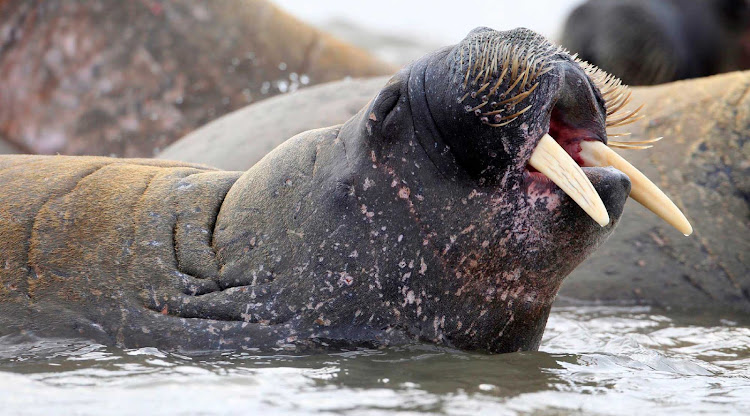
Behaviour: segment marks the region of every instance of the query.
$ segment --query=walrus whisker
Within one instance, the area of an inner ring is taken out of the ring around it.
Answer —
[[[471,68],[472,56],[472,52],[473,48],[470,48],[469,51],[468,61],[467,68]],[[465,76],[464,84],[464,88],[466,88],[468,85],[468,80],[470,76],[470,70],[467,70],[467,72]]]
[[[481,76],[489,71],[490,67],[486,67],[477,74],[476,78],[472,81],[472,85],[476,85],[476,84]]]
[[[640,146],[615,143],[609,142],[608,146],[621,149],[636,150],[642,150],[649,149],[653,147],[653,145],[648,145]]]
[[[491,116],[505,112],[505,109],[500,109],[498,110],[494,110],[489,112],[483,113],[482,112],[482,116]]]
[[[505,92],[500,95],[500,97],[504,97],[505,96],[517,86],[521,79],[521,77],[518,77],[515,81]]]
[[[526,69],[522,75],[522,81],[518,91],[520,91],[524,90],[526,84],[528,79],[531,66],[527,66]]]
[[[511,79],[517,79],[520,62],[518,58],[519,52],[515,52],[521,48],[517,46],[513,46],[515,47],[512,49],[511,58]]]
[[[472,92],[468,92],[458,100],[458,103],[462,103],[471,93]]]
[[[615,105],[611,109],[607,108],[606,116],[609,117],[619,111],[625,106],[632,100],[632,92],[629,91],[626,96],[627,97],[617,104]]]
[[[480,87],[480,89],[476,91],[476,94],[479,94],[485,90],[490,84],[490,82],[488,82],[484,84]]]
[[[625,133],[617,133],[609,134],[608,132],[608,137],[618,137],[629,136],[633,134],[631,132],[627,132]]]
[[[502,101],[496,103],[496,105],[503,105],[511,103],[514,104],[523,100],[535,90],[539,84],[540,83],[536,83],[533,87],[528,90],[524,92],[511,97]]]
[[[492,74],[497,73],[499,60],[501,51],[501,46],[496,44],[493,50],[492,68],[491,72]]]
[[[485,62],[486,69],[485,74],[482,80],[482,83],[488,83],[488,80],[491,79],[491,74],[495,73],[496,63],[494,60],[495,58],[494,56],[490,56],[490,54],[486,54],[488,61],[489,59],[489,64],[488,66]]]
[[[625,142],[617,141],[610,141],[607,143],[612,143],[630,145],[638,145],[649,144],[657,142],[663,139],[663,137],[657,137],[655,138],[638,141],[629,141]]]
[[[486,124],[491,127],[502,127],[507,125],[515,121],[515,118],[512,119],[502,123],[496,124],[487,122]]]
[[[616,124],[607,124],[607,127],[618,127],[634,123],[635,122],[639,121],[645,118],[645,115],[638,115],[640,116],[633,117],[629,119],[619,122]]]
[[[522,90],[524,90],[527,86],[529,84],[535,80],[536,79],[534,75],[536,71],[537,61],[536,63],[537,58],[532,56],[531,60],[528,65],[527,74],[520,88]],[[529,70],[533,68],[535,72],[530,72]]]
[[[504,77],[507,73],[509,67],[505,66],[502,72],[498,78],[498,80],[496,84],[490,89],[489,94],[490,95],[494,95],[502,83],[504,79]]]
[[[617,94],[611,97],[607,96],[607,102],[609,106],[607,107],[608,111],[610,108],[620,106],[624,102],[628,101],[632,94],[629,90],[617,90]]]
[[[508,124],[514,120],[519,116],[529,110],[532,106],[531,104],[523,109],[514,114],[510,115],[500,118],[493,120],[496,122],[500,122],[505,120],[509,120],[509,121],[505,123],[497,124],[487,123],[489,126],[494,127],[500,127]]]
[[[548,65],[545,69],[540,72],[536,77],[541,76],[551,71],[554,67],[552,65]]]
[[[611,120],[607,120],[606,127],[612,127],[625,125],[640,120],[646,116],[637,116],[644,106],[643,103],[641,106],[627,114],[617,119]]]
[[[489,103],[487,102],[489,101],[483,101],[483,102],[476,106],[472,108],[467,109],[467,112],[475,112],[475,111],[480,109]]]

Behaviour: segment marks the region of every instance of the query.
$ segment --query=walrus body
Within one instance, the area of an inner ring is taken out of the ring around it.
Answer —
[[[109,344],[185,349],[392,345],[420,340],[466,349],[505,352],[537,348],[556,293],[564,277],[612,232],[631,187],[627,176],[612,168],[584,168],[583,180],[592,184],[609,216],[609,224],[599,225],[552,182],[525,167],[552,122],[580,124],[598,138],[605,122],[604,101],[582,68],[568,55],[529,30],[501,32],[478,28],[458,45],[429,55],[397,73],[364,110],[342,126],[306,132],[287,141],[246,172],[222,172],[175,162],[89,158],[7,156],[0,158],[0,265],[0,317],[4,333],[22,330],[41,335],[82,335]],[[475,98],[458,99],[481,87],[462,80],[475,72],[485,75],[524,108],[496,126],[466,108]],[[466,60],[501,49],[507,51],[502,60]]]
[[[154,319],[161,310],[135,307],[149,304],[144,297],[152,296],[155,303],[163,284],[178,285],[183,292],[200,291],[204,284],[180,270],[201,276],[212,273],[209,235],[221,200],[240,174],[221,172],[194,165],[147,160],[29,156],[2,156],[0,160],[0,181],[2,188],[0,223],[0,263],[2,267],[0,293],[4,332],[15,327],[34,333],[64,336],[81,335],[110,344],[142,334],[160,337],[166,328]],[[182,245],[177,256],[176,244]]]
[[[628,227],[619,231],[600,249],[570,275],[560,290],[561,303],[647,304],[688,311],[713,311],[731,315],[750,312],[750,260],[747,256],[750,232],[746,219],[750,216],[747,200],[750,193],[748,141],[750,134],[750,104],[745,93],[750,87],[750,72],[735,72],[706,78],[632,89],[634,103],[645,103],[645,119],[624,128],[636,140],[657,137],[665,137],[654,148],[646,150],[622,150],[623,154],[671,195],[675,196],[695,225],[696,238],[684,239],[636,203],[629,203],[624,215]],[[330,83],[247,107],[202,127],[166,149],[162,157],[198,163],[206,163],[226,169],[247,169],[285,139],[284,131],[303,131],[343,122],[350,117],[350,109],[365,105],[388,79],[382,78]],[[298,111],[305,113],[306,118],[293,117]],[[280,120],[286,120],[283,131],[279,131]]]
[[[653,85],[682,79],[702,77],[724,72],[750,68],[750,5],[747,0],[590,0],[575,9],[566,20],[561,37],[561,44],[584,59],[617,76],[629,85]]]
[[[157,151],[196,127],[246,104],[310,85],[351,76],[369,76],[395,73],[396,68],[292,17],[266,0],[167,1],[59,0],[2,0],[0,4],[0,137],[30,153],[138,157],[151,157]]]

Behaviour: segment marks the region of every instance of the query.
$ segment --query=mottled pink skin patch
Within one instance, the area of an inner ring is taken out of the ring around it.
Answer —
[[[553,212],[559,208],[561,204],[561,201],[558,195],[554,194],[551,190],[552,186],[556,186],[549,181],[542,179],[532,179],[526,190],[528,197],[529,204],[536,205],[540,200],[549,212]]]

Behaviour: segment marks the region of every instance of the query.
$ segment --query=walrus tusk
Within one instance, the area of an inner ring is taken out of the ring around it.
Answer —
[[[545,134],[542,138],[529,159],[528,164],[545,175],[569,196],[595,221],[603,227],[609,223],[610,219],[605,206],[596,190],[580,167],[571,157],[549,134]]]
[[[630,196],[635,200],[653,212],[687,236],[693,232],[692,227],[685,216],[666,194],[661,191],[657,186],[635,167],[603,143],[598,141],[582,141],[580,156],[586,166],[612,166],[626,174],[630,179],[632,184]]]

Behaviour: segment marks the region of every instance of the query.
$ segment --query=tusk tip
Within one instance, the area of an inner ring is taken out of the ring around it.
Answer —
[[[685,236],[690,236],[693,232],[692,226],[687,219],[683,213],[679,211],[675,205],[675,210],[678,210],[672,221],[667,221]]]
[[[605,212],[603,216],[598,216],[598,218],[594,218],[594,219],[601,227],[605,227],[606,226],[610,223],[610,219],[607,213]]]
[[[691,224],[687,224],[687,227],[680,230],[686,237],[690,236],[693,232],[692,226],[689,225]]]

